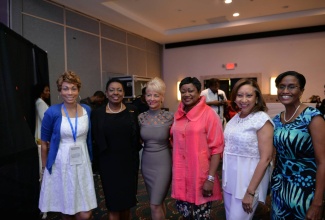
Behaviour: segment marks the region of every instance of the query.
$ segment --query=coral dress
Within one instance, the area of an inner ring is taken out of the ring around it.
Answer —
[[[195,106],[187,113],[183,110],[184,106],[181,102],[174,116],[174,122],[171,129],[171,134],[173,141],[173,163],[172,186],[172,197],[178,200],[185,201],[196,205],[200,205],[212,201],[222,199],[221,188],[217,175],[215,177],[213,192],[212,197],[203,197],[202,192],[202,187],[208,176],[211,155],[223,153],[224,143],[224,139],[222,125],[218,116],[210,106],[206,105],[204,96],[202,96],[198,104]]]

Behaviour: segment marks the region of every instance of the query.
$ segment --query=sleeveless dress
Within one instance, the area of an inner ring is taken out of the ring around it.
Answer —
[[[268,120],[273,124],[272,119],[264,112],[260,111],[258,112],[252,113],[245,118],[240,118],[240,113],[236,114],[227,124],[224,132],[225,140],[225,144],[223,160],[222,187],[224,191],[232,195],[238,199],[242,199],[245,193],[255,171],[256,167],[260,160],[260,156],[258,146],[258,141],[256,132],[265,125]],[[258,196],[258,201],[265,202],[270,176],[270,165],[266,171],[260,183],[255,192]]]
[[[171,181],[172,164],[169,136],[170,127],[173,121],[173,113],[159,109],[155,111],[151,110],[145,112],[139,115],[139,121],[141,138],[144,142],[144,146],[142,155],[141,168],[142,174],[145,182],[146,188],[150,198],[150,203],[156,205],[160,205],[166,197]]]
[[[39,207],[42,212],[60,212],[66,214],[73,215],[82,211],[88,211],[97,207],[97,203],[92,170],[91,163],[87,148],[87,144],[88,120],[90,120],[85,109],[83,107],[83,116],[78,117],[77,134],[77,139],[76,143],[81,146],[82,158],[82,164],[74,165],[70,165],[70,147],[74,145],[74,141],[71,128],[67,117],[62,116],[61,131],[60,129],[61,139],[55,162],[52,167],[52,175],[45,168],[40,195]],[[73,127],[75,127],[75,118],[70,118]]]
[[[274,145],[276,149],[276,161],[274,170],[272,174],[271,186],[272,194],[272,219],[305,219],[306,214],[308,209],[311,204],[314,197],[316,180],[316,173],[317,167],[314,154],[314,150],[311,136],[309,132],[308,127],[313,117],[318,115],[322,116],[320,112],[316,109],[308,106],[295,120],[290,123],[284,124],[281,123],[280,114],[276,115],[273,119],[275,124],[274,137]]]

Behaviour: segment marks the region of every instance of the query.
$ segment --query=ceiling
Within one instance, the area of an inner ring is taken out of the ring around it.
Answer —
[[[223,0],[105,0],[51,0],[51,1],[91,16],[125,30],[145,37],[153,41],[163,44],[230,36],[264,32],[314,26],[325,25],[325,0],[235,0],[230,4],[225,4]],[[236,17],[231,16],[236,12],[240,13],[240,16]]]

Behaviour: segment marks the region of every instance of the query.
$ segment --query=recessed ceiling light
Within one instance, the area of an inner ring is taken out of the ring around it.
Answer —
[[[238,17],[240,14],[236,12],[236,13],[233,14],[233,17]]]
[[[227,5],[228,4],[232,3],[232,0],[226,0],[224,1]]]

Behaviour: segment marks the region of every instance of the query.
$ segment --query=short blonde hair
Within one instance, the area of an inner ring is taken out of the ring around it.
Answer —
[[[146,90],[148,90],[148,89],[156,92],[162,95],[164,95],[166,90],[166,86],[163,80],[157,77],[155,77],[149,81],[146,86]]]
[[[80,78],[75,72],[71,71],[67,71],[60,75],[61,76],[57,79],[56,84],[57,82],[57,88],[59,92],[61,91],[63,82],[65,82],[77,85],[78,90],[80,90],[81,86],[81,82]]]

